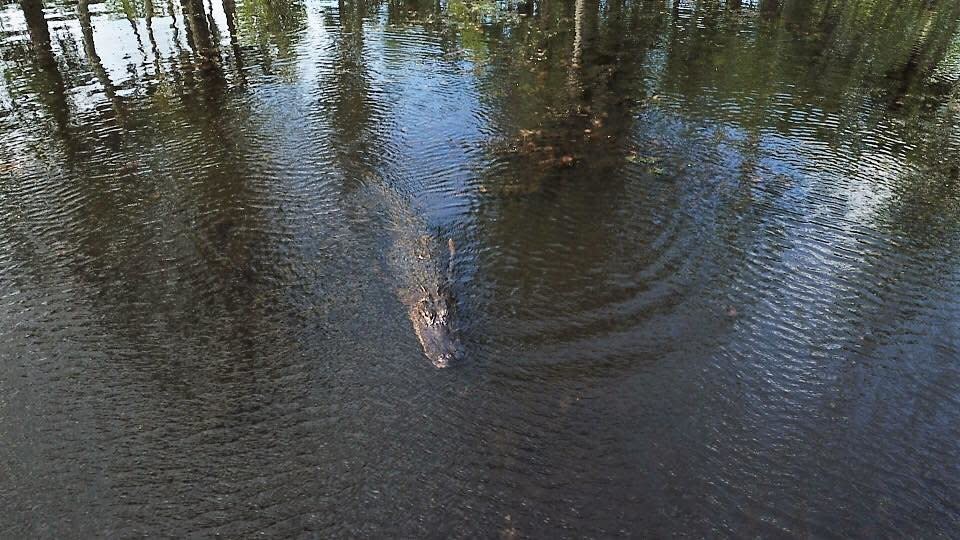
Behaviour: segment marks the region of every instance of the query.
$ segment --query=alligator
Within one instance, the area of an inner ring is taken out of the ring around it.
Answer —
[[[387,212],[393,232],[392,245],[388,257],[392,271],[398,280],[397,297],[406,308],[415,334],[426,357],[438,368],[448,367],[461,356],[461,347],[456,326],[455,301],[452,291],[455,245],[452,239],[448,239],[447,246],[449,254],[445,273],[442,269],[436,254],[441,250],[435,236],[424,233],[428,230],[422,220],[412,212],[409,204],[400,195],[381,185],[380,200]]]

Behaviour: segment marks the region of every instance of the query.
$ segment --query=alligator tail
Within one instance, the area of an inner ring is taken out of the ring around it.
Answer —
[[[449,255],[447,269],[447,279],[448,283],[453,282],[454,262],[456,249],[455,244],[452,238],[448,238],[448,243]]]

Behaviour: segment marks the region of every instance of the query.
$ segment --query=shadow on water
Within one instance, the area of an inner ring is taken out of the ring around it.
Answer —
[[[35,67],[27,72],[40,98],[49,111],[49,115],[55,124],[58,135],[70,146],[69,108],[66,99],[66,85],[52,47],[51,35],[44,14],[41,0],[24,0],[21,5],[31,47],[29,55]]]
[[[956,530],[960,423],[960,304],[960,130],[960,4],[950,1],[567,1],[501,2],[201,0],[78,2],[25,0],[0,6],[0,435],[1,536],[254,535],[301,536],[534,536],[695,535],[930,536]],[[455,239],[453,284],[464,356],[452,370],[436,371],[424,359],[400,293],[444,280],[446,238]]]

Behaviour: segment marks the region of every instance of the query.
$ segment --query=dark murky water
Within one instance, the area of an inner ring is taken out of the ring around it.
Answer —
[[[960,2],[930,0],[703,2],[547,0],[532,4],[245,0],[112,0],[95,4],[25,0],[0,8],[0,536],[9,538],[162,535],[592,537],[685,534],[696,536],[951,536],[960,526],[960,45],[957,36]],[[414,280],[402,262],[423,235],[433,239],[440,265],[448,236],[456,242],[453,288],[464,356],[452,369],[437,370],[424,358],[398,292]]]

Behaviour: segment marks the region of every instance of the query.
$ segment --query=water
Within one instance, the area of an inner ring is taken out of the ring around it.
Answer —
[[[95,4],[25,0],[0,9],[0,537],[253,536],[545,537],[691,536],[948,537],[960,530],[960,315],[960,4],[949,1],[590,2],[513,3],[226,0],[114,0]],[[442,265],[447,237],[456,241],[453,290],[464,358],[440,371],[424,357],[399,294],[411,278],[397,264],[421,236],[432,238]]]

